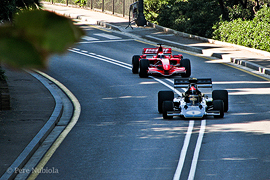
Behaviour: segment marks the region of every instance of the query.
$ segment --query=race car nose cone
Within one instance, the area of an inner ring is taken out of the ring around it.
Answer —
[[[166,70],[170,70],[170,65],[163,65],[163,69]]]

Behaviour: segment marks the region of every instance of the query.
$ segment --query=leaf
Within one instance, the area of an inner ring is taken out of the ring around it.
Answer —
[[[38,10],[28,10],[22,12],[15,16],[14,24],[5,24],[0,26],[0,60],[12,66],[20,68],[33,68],[43,67],[46,65],[46,61],[49,56],[55,53],[62,53],[66,51],[68,47],[79,41],[82,36],[85,35],[85,32],[77,26],[73,24],[72,20],[63,16],[56,15],[56,14],[48,11]]]
[[[32,46],[32,44],[26,41],[22,40],[18,38],[8,37],[10,38],[4,38],[0,40],[0,59],[1,61],[10,65],[14,67],[21,68],[33,67],[37,68],[44,67],[44,62],[38,51]]]
[[[26,11],[22,13],[15,17],[15,27],[20,30],[23,30],[24,34],[26,38],[31,40],[38,48],[41,48],[51,53],[61,53],[65,51],[69,47],[76,42],[78,42],[83,35],[84,35],[84,31],[77,26],[75,26],[71,20],[67,18],[48,11],[38,10],[32,10],[30,11]]]

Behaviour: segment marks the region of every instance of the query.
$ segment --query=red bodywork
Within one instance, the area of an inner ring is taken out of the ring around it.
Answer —
[[[176,55],[172,55],[172,51],[171,48],[163,48],[161,45],[160,47],[154,48],[144,48],[143,51],[143,55],[140,56],[140,59],[148,59],[149,61],[148,75],[149,74],[157,75],[155,74],[157,74],[165,76],[177,75],[181,74],[186,73],[186,71],[185,67],[181,67],[180,64],[181,60],[183,59],[183,55],[182,54]],[[165,55],[162,58],[158,56],[161,53]],[[152,55],[150,58],[149,55]]]

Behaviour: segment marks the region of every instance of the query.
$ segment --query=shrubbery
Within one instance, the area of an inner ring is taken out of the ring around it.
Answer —
[[[169,0],[165,1],[165,0],[161,1],[155,0],[145,0],[145,9],[146,19],[151,22],[180,31],[202,36],[211,37],[213,24],[219,21],[219,17],[221,13],[218,5],[215,0],[191,0],[187,1]]]
[[[215,31],[213,33],[213,39],[215,39],[231,43],[262,50],[269,51],[270,51],[270,24],[269,26],[270,20],[270,9],[269,7],[265,7],[258,11],[253,20],[245,20],[239,19],[241,18],[231,21],[222,21],[217,24],[217,26],[214,26]]]
[[[6,21],[12,21],[13,15],[23,9],[34,9],[38,6],[40,6],[39,0],[4,0],[0,0],[0,23]]]
[[[145,15],[147,20],[153,23],[179,31],[227,42],[263,50],[270,51],[270,7],[265,7],[261,9],[255,14],[255,9],[256,11],[260,8],[251,1],[241,1],[219,0],[144,0],[145,6]],[[262,4],[267,2],[269,1],[260,1]]]

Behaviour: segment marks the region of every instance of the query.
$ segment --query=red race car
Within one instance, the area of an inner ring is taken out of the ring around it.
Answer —
[[[157,44],[160,46],[156,48],[144,48],[143,51],[143,55],[134,55],[132,58],[132,72],[135,74],[139,73],[140,78],[148,77],[148,75],[160,75],[165,76],[180,75],[183,77],[190,77],[191,73],[191,69],[190,60],[188,59],[183,59],[183,55],[182,54],[176,55],[172,55],[172,51],[171,48],[166,48],[162,47],[162,44]]]

